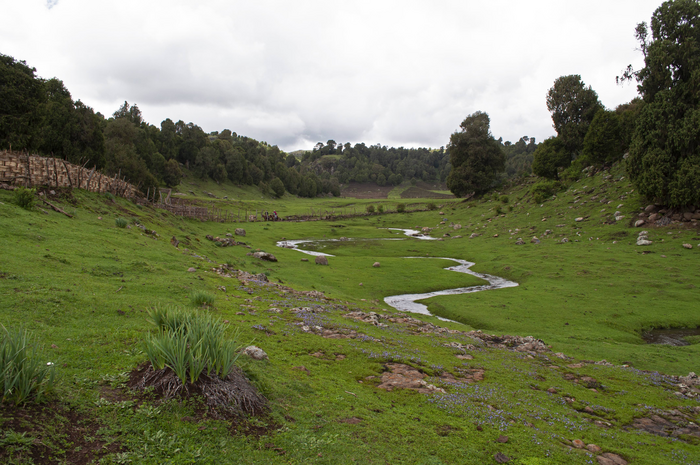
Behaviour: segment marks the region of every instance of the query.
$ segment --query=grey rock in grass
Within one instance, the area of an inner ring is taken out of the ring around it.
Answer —
[[[518,238],[515,244],[518,245],[524,245],[525,243],[522,238]]]
[[[236,227],[235,232],[236,235],[245,237],[246,236],[246,232],[245,229],[241,228],[237,228]]]
[[[269,253],[263,252],[255,252],[254,254],[253,252],[253,257],[263,260],[272,262],[276,262],[278,261],[274,255]]]
[[[653,213],[657,211],[658,209],[656,205],[650,204],[643,210],[648,213]]]
[[[643,236],[638,238],[637,243],[636,241],[637,246],[647,246],[652,244],[653,242],[647,239],[646,236]]]
[[[635,227],[640,227],[647,223],[646,222],[646,221],[642,219],[638,220],[634,223]]]
[[[255,360],[260,360],[269,359],[268,355],[261,349],[259,347],[251,345],[245,348],[243,352],[246,355]]]
[[[599,465],[626,465],[629,463],[623,459],[623,458],[616,454],[610,453],[605,453],[596,457],[597,461],[598,461]]]
[[[191,267],[186,271],[191,272],[196,272],[196,269],[192,267]]]
[[[372,266],[376,268],[379,268],[380,266],[380,262],[374,262],[374,264]]]
[[[585,219],[583,217],[579,217],[575,219],[575,222],[581,222]]]
[[[326,257],[327,256],[316,256],[315,261],[316,264],[321,265],[328,265],[328,261]]]
[[[658,213],[653,213],[649,216],[648,220],[651,222],[654,222],[658,220],[662,216]]]
[[[687,249],[691,249],[694,247],[690,244],[684,243],[682,246]]]
[[[535,236],[534,235],[530,242],[535,244],[539,244],[540,242],[540,240]]]
[[[307,262],[310,261],[306,258],[302,258],[301,261],[303,262]]]
[[[569,242],[568,237],[567,239],[566,237],[562,239],[561,242],[562,243],[567,243]]]

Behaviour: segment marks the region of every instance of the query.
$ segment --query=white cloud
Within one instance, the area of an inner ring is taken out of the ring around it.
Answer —
[[[125,100],[138,104],[147,120],[157,125],[167,117],[196,123],[207,131],[229,129],[288,149],[309,148],[317,141],[357,142],[440,147],[465,117],[478,109],[491,115],[493,135],[514,141],[527,134],[541,140],[554,133],[545,104],[545,94],[559,75],[578,74],[599,93],[602,103],[611,108],[636,96],[634,86],[616,87],[615,77],[628,63],[641,64],[641,52],[635,51],[634,28],[637,22],[648,21],[659,2],[647,0],[564,2],[554,0],[477,2],[473,0],[431,2],[383,0],[379,1],[328,2],[319,0],[246,2],[217,0],[135,1],[112,2],[81,0],[0,0],[0,16],[10,18],[0,31],[0,52],[28,62],[43,77],[60,77],[74,96],[108,116]]]

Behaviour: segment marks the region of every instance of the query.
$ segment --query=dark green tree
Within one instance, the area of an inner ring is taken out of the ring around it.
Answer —
[[[28,67],[25,61],[17,61],[12,57],[0,54],[0,147],[8,149],[11,147],[15,150],[32,150],[35,136],[41,118],[37,108],[45,101],[45,95],[42,83],[35,75],[36,69]]]
[[[447,185],[451,192],[458,197],[472,194],[480,195],[488,191],[492,186],[498,174],[505,170],[505,157],[498,143],[490,133],[490,119],[488,114],[478,111],[466,118],[460,125],[461,129],[451,135],[448,149],[452,170],[447,178]]]
[[[532,171],[535,175],[551,179],[558,179],[558,173],[560,168],[567,168],[571,163],[571,158],[562,141],[557,137],[552,137],[539,144],[533,154],[534,158],[532,164]]]
[[[624,150],[624,143],[621,132],[620,122],[620,118],[616,112],[601,109],[596,114],[585,136],[584,141],[582,154],[583,164],[591,164],[600,165],[611,164],[622,159]]]
[[[651,39],[646,23],[637,25],[636,34],[645,57],[645,67],[635,72],[629,67],[624,77],[638,80],[638,89],[645,103],[639,115],[629,151],[628,170],[631,179],[641,194],[651,200],[674,207],[681,207],[700,204],[700,3],[696,0],[665,1],[654,13],[651,22]]]
[[[174,187],[180,184],[182,177],[182,173],[178,162],[174,159],[170,159],[165,163],[163,176],[163,180],[167,187]]]
[[[271,181],[269,186],[274,195],[279,198],[283,196],[285,191],[285,188],[283,182],[277,177],[276,177]]]
[[[549,89],[546,100],[547,107],[552,116],[553,126],[557,133],[559,139],[563,144],[571,159],[575,158],[583,148],[583,142],[589,126],[598,110],[603,108],[598,99],[598,95],[590,86],[586,86],[579,75],[569,75],[560,77],[555,81],[553,87]]]

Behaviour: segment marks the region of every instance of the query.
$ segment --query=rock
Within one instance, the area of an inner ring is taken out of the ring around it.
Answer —
[[[623,459],[619,455],[611,453],[605,453],[596,457],[598,461],[599,465],[626,465],[629,463]]]
[[[475,233],[472,233],[469,238],[472,239],[480,236],[478,235],[480,234]]]
[[[232,237],[234,236],[230,233],[226,233],[226,237]]]
[[[694,214],[691,212],[685,212],[683,215],[683,219],[686,221],[690,221],[692,218],[693,220]]]
[[[572,441],[572,444],[575,448],[580,449],[584,448],[585,447],[585,443],[581,440],[580,439],[576,439]]]
[[[641,236],[643,237],[639,237],[636,244],[638,245],[636,246],[647,246],[652,244],[652,241],[646,239],[646,236]]]
[[[245,348],[243,352],[246,355],[255,360],[263,360],[269,358],[267,354],[261,349],[256,346],[251,345]]]
[[[589,452],[596,453],[600,452],[601,450],[602,449],[598,446],[594,444],[588,444],[586,447],[586,448]]]
[[[509,439],[509,437],[508,436],[500,435],[499,436],[497,439],[497,442],[500,443],[507,443]]]
[[[236,228],[235,231],[235,235],[241,236],[245,237],[246,235],[246,231],[242,228]]]
[[[657,213],[653,213],[649,216],[648,220],[651,222],[654,222],[661,218],[661,215]]]
[[[562,239],[561,242],[562,243],[567,243],[569,242],[568,237],[567,239],[566,237]]]
[[[687,249],[691,249],[694,247],[690,244],[685,243],[681,245],[683,246],[682,247],[686,248]]]
[[[462,225],[460,224],[455,224],[453,227],[454,230],[458,230],[462,228]]]
[[[640,227],[647,223],[646,222],[646,221],[642,219],[638,220],[634,223],[635,228],[636,227]]]
[[[583,217],[579,217],[575,219],[575,222],[581,222],[585,219]]]
[[[510,461],[511,459],[507,456],[499,452],[495,454],[494,458],[497,463],[506,463]]]
[[[301,261],[303,262],[307,262],[310,261],[306,258],[302,258]]]
[[[192,267],[191,267],[186,271],[191,272],[196,272],[196,269]]]
[[[540,242],[540,240],[535,236],[534,235],[530,242],[535,244],[539,244]]]
[[[650,204],[643,210],[648,213],[653,213],[657,211],[657,209],[656,205]]]
[[[381,377],[381,384],[376,387],[387,391],[395,389],[408,389],[417,391],[426,394],[437,392],[445,393],[445,390],[437,387],[423,380],[427,376],[409,365],[394,363],[387,363],[386,367],[389,371],[383,373]]]
[[[440,210],[439,215],[443,216],[444,214],[445,213],[441,211]]]
[[[172,245],[177,248],[179,244],[179,241],[175,238],[177,237],[173,236],[170,241],[171,245]]]
[[[518,239],[515,244],[518,245],[523,245],[526,243],[521,239],[523,238],[518,238]]]
[[[374,264],[372,266],[376,268],[379,268],[380,266],[380,262],[374,262]]]
[[[276,262],[278,261],[275,256],[269,253],[263,252],[255,252],[254,254],[253,252],[253,257],[263,260],[272,262]]]
[[[319,265],[328,265],[328,261],[326,257],[327,256],[316,256],[315,261],[316,264]]]
[[[493,237],[496,238],[500,236],[498,234],[494,234]]]

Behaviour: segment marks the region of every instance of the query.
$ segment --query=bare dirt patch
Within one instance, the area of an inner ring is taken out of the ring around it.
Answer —
[[[108,454],[119,452],[121,448],[120,443],[108,441],[99,434],[104,425],[60,403],[51,403],[43,405],[28,405],[21,407],[0,404],[0,418],[2,419],[3,445],[0,449],[0,463],[28,463],[43,464],[66,463],[81,465],[91,463]]]

